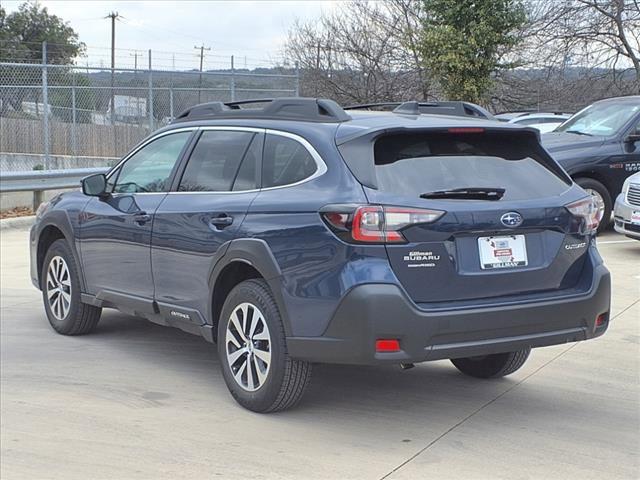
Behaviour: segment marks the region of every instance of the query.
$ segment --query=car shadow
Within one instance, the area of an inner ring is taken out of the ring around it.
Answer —
[[[295,409],[277,414],[305,423],[320,420],[338,429],[348,425],[355,429],[366,418],[384,422],[394,419],[406,422],[410,419],[429,419],[437,425],[470,413],[498,397],[518,383],[517,376],[493,380],[479,380],[462,375],[447,361],[421,363],[410,370],[402,370],[398,365],[362,366],[315,364],[310,385],[302,401]],[[107,310],[90,340],[118,350],[118,355],[135,357],[131,362],[148,362],[165,370],[170,370],[183,378],[193,379],[193,384],[206,385],[206,395],[215,395],[218,400],[229,402],[229,407],[249,414],[232,400],[219,370],[219,361],[215,346],[196,336],[171,328],[156,325],[145,320]],[[538,406],[543,413],[551,404],[555,410],[564,400],[553,393],[531,388],[527,395],[539,396]]]

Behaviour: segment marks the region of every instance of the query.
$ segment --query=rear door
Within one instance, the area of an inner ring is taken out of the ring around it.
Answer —
[[[242,128],[205,127],[201,133],[188,159],[177,176],[173,190],[165,198],[156,212],[154,224],[152,246],[152,265],[156,299],[162,315],[171,322],[185,321],[202,325],[210,303],[210,293],[209,279],[216,260],[224,253],[229,241],[238,235],[248,208],[258,192],[259,170],[265,133],[262,129]]]
[[[534,134],[528,131],[486,131],[480,128],[389,134],[376,138],[373,150],[376,185],[365,187],[366,196],[372,204],[435,209],[446,213],[434,223],[410,226],[401,231],[409,243],[385,246],[395,274],[415,302],[428,303],[489,299],[575,286],[583,265],[587,242],[576,230],[575,219],[564,206],[577,198],[570,181],[542,151]],[[494,195],[445,193],[457,189],[478,189],[482,192],[503,191],[499,199]]]

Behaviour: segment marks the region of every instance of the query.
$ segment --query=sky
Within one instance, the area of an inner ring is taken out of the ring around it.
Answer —
[[[328,12],[337,7],[339,0],[313,1],[161,1],[80,1],[40,0],[41,5],[70,24],[87,46],[88,61],[93,65],[110,66],[111,22],[104,17],[114,10],[122,17],[116,22],[116,66],[132,67],[137,53],[139,65],[147,63],[147,50],[153,49],[154,66],[158,63],[169,68],[175,63],[178,69],[198,68],[199,52],[193,47],[203,45],[211,50],[205,52],[205,69],[226,66],[231,55],[235,56],[236,66],[260,66],[281,59],[288,30],[297,17],[302,20],[313,20],[323,12]],[[23,1],[0,0],[7,13],[17,10]]]

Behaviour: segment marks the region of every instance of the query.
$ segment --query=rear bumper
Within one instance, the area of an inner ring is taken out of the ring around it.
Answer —
[[[288,337],[287,342],[289,354],[294,358],[313,362],[355,364],[410,363],[514,351],[530,347],[539,347],[585,340],[602,335],[608,327],[608,314],[604,324],[596,328],[596,317],[610,311],[610,275],[604,264],[594,265],[592,286],[587,293],[516,305],[500,306],[443,311],[422,311],[394,284],[371,284],[355,287],[345,296],[335,313],[324,335],[320,337]],[[376,353],[375,344],[376,339],[399,339],[401,351],[390,353]]]

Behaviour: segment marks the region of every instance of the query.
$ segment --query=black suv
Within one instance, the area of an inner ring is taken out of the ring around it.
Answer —
[[[113,308],[196,334],[217,345],[223,376],[234,398],[245,407],[258,412],[280,411],[297,403],[308,383],[313,362],[356,364],[396,363],[407,367],[416,362],[449,358],[462,373],[481,378],[501,377],[520,369],[532,348],[588,339],[602,335],[609,325],[610,279],[593,240],[597,222],[593,199],[577,186],[543,149],[534,130],[467,116],[424,115],[415,101],[401,106],[394,112],[348,112],[330,100],[297,98],[271,100],[262,108],[243,108],[239,103],[198,105],[183,113],[173,124],[153,133],[107,173],[85,178],[82,191],[65,193],[40,207],[31,234],[31,276],[42,293],[47,316],[55,331],[69,336],[94,331],[103,308]]]
[[[635,172],[640,171],[640,96],[627,96],[608,99],[596,102],[576,114],[552,132],[542,135],[542,143],[550,153],[579,185],[594,197],[599,211],[600,231],[610,226],[613,204],[626,179]]]

